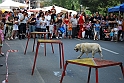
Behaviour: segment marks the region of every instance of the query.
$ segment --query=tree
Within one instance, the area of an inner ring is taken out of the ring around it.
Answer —
[[[52,0],[52,4],[58,5],[59,6],[64,7],[68,9],[73,9],[77,11],[80,9],[80,5],[81,5],[85,8],[86,7],[90,8],[87,10],[90,10],[92,13],[98,11],[101,13],[107,13],[107,9],[110,7],[112,7],[122,3],[123,1],[124,3],[124,0]]]

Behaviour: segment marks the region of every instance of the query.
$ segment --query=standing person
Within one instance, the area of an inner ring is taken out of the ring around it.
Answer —
[[[37,16],[36,23],[36,30],[37,32],[41,32],[41,21],[39,16]],[[39,38],[41,38],[41,36],[39,35],[36,36]]]
[[[83,31],[81,30],[85,30],[85,25],[84,27],[85,20],[84,13],[82,13],[79,18],[78,20],[79,26],[78,38],[81,39],[82,37],[82,33]]]
[[[3,29],[4,31],[4,23],[2,22],[0,22],[0,53],[3,57],[4,55],[4,53],[2,51],[3,42],[4,38]]]
[[[113,41],[114,33],[114,29],[111,29],[110,36],[111,41]]]
[[[51,18],[54,23],[56,19],[56,11],[55,6],[52,6],[51,13]]]
[[[85,36],[86,38],[90,38],[91,40],[91,22],[89,21],[88,23],[88,20],[86,24],[85,27],[86,25],[85,32],[86,30],[85,34],[86,32]]]
[[[53,36],[54,26],[54,25],[52,21],[50,21],[49,29],[50,35],[51,40]]]
[[[24,10],[23,13],[20,18],[20,22],[19,31],[19,39],[25,39],[26,35],[26,24],[28,20],[28,17],[26,16],[27,14]]]
[[[122,39],[124,42],[124,19],[123,17],[122,24]]]
[[[119,31],[118,32],[118,41],[123,41],[121,40],[122,28],[122,20],[120,15],[117,21]]]
[[[68,29],[67,29],[70,19],[69,21],[68,14],[65,14],[65,17],[63,18],[63,22],[65,25],[65,29],[66,31],[64,35],[65,39],[68,35],[67,33]]]
[[[12,12],[9,12],[9,16],[7,21],[7,25],[8,29],[7,33],[6,37],[7,35],[7,40],[13,39],[12,34],[13,29],[13,25],[14,17],[12,16]]]
[[[41,17],[37,16],[36,23],[36,31],[41,32],[41,23],[40,25],[41,20],[39,18]]]
[[[55,31],[56,39],[61,38],[62,38],[62,33],[60,32],[59,34],[58,30],[62,25],[63,21],[62,20],[62,16],[61,18],[60,14],[58,14],[56,20],[56,30]]]
[[[15,40],[17,37],[18,30],[19,20],[18,22],[18,17],[14,17],[13,25],[13,29],[12,36]]]
[[[54,5],[53,4],[51,11],[52,12],[56,13],[56,10]]]
[[[72,18],[71,17],[70,21],[72,24],[72,38],[76,38],[78,30],[77,29],[77,22],[78,24],[77,19],[75,13]]]
[[[108,19],[109,26],[109,30],[110,28],[114,28],[114,26],[116,23],[116,19],[113,14],[114,13],[111,13]]]
[[[42,19],[40,23],[41,25],[41,32],[46,32],[46,28],[47,22],[45,19],[45,17],[42,17]]]
[[[95,24],[94,25],[94,40],[99,40],[100,36],[99,38],[100,34],[100,30],[101,26],[98,20],[97,20]]]
[[[114,30],[114,35],[115,41],[118,41],[118,34],[119,28],[118,30],[118,25],[115,25]]]
[[[47,32],[49,32],[49,27],[51,19],[51,16],[49,12],[47,10],[45,13],[45,19],[47,23],[46,27],[47,31]],[[48,33],[48,39],[50,36],[50,34]]]
[[[29,20],[28,19],[29,25],[29,33],[32,32],[34,32],[36,28],[35,26],[36,24],[36,18],[34,14],[31,14],[31,16]],[[34,38],[33,34],[32,37]]]
[[[70,21],[68,24],[68,38],[71,39],[72,39],[72,23]]]

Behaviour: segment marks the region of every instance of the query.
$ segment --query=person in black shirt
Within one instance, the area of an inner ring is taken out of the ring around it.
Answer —
[[[30,16],[28,23],[29,23],[29,32],[34,32],[36,28],[35,26],[36,24],[36,18],[34,14],[31,14],[31,18]]]
[[[114,26],[115,23],[116,25],[116,20],[113,16],[113,13],[111,13],[108,19],[108,21],[110,28],[113,28]]]

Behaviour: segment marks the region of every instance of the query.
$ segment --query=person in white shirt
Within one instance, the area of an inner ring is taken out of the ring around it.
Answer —
[[[52,38],[54,29],[54,25],[52,21],[50,21],[49,30],[50,34],[50,38]]]
[[[116,42],[118,39],[118,32],[119,30],[116,24],[114,30],[114,37]]]
[[[120,16],[117,21],[119,31],[118,29],[118,41],[121,41],[122,27],[122,18]]]
[[[12,37],[16,39],[17,38],[18,26],[19,24],[18,17],[14,17],[13,28],[13,30]]]
[[[45,17],[42,17],[42,19],[40,23],[41,25],[41,32],[46,32],[46,28],[47,22],[45,19]]]
[[[47,32],[49,32],[49,28],[51,17],[50,12],[49,14],[47,10],[45,13],[45,19],[47,23],[46,28]],[[48,39],[50,36],[50,34],[48,34]]]

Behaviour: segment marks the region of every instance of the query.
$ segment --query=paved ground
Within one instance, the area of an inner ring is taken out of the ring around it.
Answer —
[[[8,83],[59,83],[60,78],[62,70],[62,69],[59,68],[59,56],[58,45],[55,44],[54,46],[55,52],[56,53],[52,54],[51,48],[49,44],[47,46],[47,54],[46,58],[43,54],[43,45],[40,46],[39,54],[38,55],[36,67],[33,76],[31,75],[31,71],[33,63],[34,55],[35,52],[32,52],[32,47],[33,39],[30,40],[29,45],[27,52],[27,53],[25,56],[24,53],[25,45],[27,40],[20,40],[16,39],[18,40],[6,41],[5,41],[3,49],[3,52],[8,52],[6,51],[10,49],[15,50],[19,50],[19,52],[11,53],[9,53],[8,61],[8,65],[9,73]],[[85,42],[96,42],[100,44],[103,48],[103,51],[104,59],[124,62],[124,43],[122,42],[117,43],[119,42],[102,41],[84,40],[70,39],[72,40],[66,39],[62,39],[62,41],[64,44],[65,60],[71,59],[75,59],[79,53],[77,53],[73,50],[75,45],[78,43]],[[75,65],[69,65],[66,72],[67,72],[67,74],[64,78],[63,83],[85,83],[87,82],[88,68]],[[99,79],[100,83],[124,83],[124,79],[122,78],[122,74],[119,67],[117,66],[113,67],[105,68],[99,70]],[[3,80],[5,80],[6,69],[5,62],[5,55],[4,57],[0,57],[0,64],[3,64],[3,67],[0,67],[0,82],[2,83]],[[95,83],[95,76],[94,69],[92,69],[91,78],[90,83]],[[95,56],[96,58],[100,58],[100,57],[97,53]],[[82,57],[86,57],[85,53]],[[7,46],[10,45],[10,48]],[[91,57],[91,54],[88,55]]]

